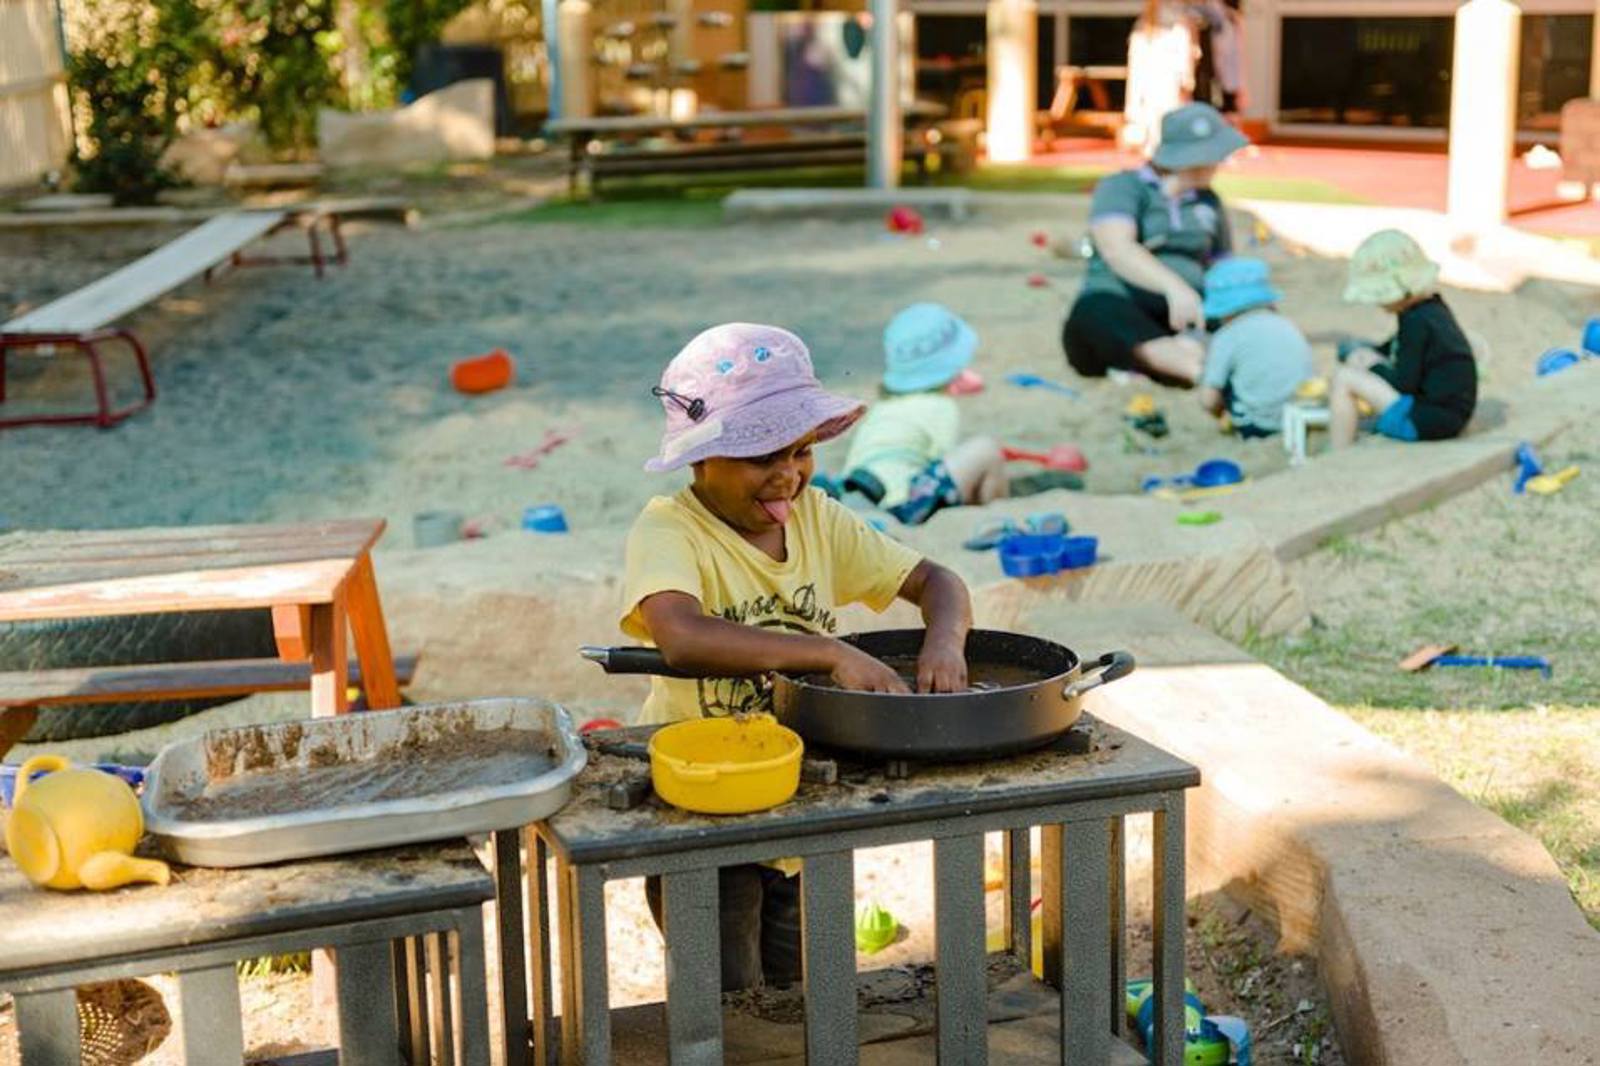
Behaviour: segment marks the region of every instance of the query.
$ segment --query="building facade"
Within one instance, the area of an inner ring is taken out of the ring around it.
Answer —
[[[1243,118],[1263,132],[1282,137],[1443,140],[1448,122],[1455,11],[1460,0],[1241,0],[1244,48]],[[1591,93],[1596,4],[1595,0],[1519,0],[1522,13],[1517,125],[1526,138],[1554,132],[1562,103]],[[1117,67],[1125,64],[1127,36],[1142,5],[1141,0],[1038,0],[1037,74],[1039,110],[1046,110],[1055,94],[1058,67]],[[957,102],[963,93],[981,92],[984,72],[985,0],[909,0],[916,17],[919,92]],[[1122,87],[1114,81],[1093,85],[1094,95],[1080,102],[1082,109],[1120,108]]]

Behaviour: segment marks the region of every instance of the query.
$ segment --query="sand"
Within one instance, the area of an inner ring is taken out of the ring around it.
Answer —
[[[1056,203],[1049,218],[936,225],[925,238],[891,237],[870,221],[659,229],[493,223],[418,231],[352,224],[353,263],[321,282],[299,267],[254,269],[185,287],[129,321],[150,347],[160,396],[155,406],[114,431],[38,428],[5,432],[6,477],[0,480],[0,526],[97,527],[381,515],[393,523],[385,544],[409,546],[412,515],[444,507],[481,520],[491,532],[515,528],[524,506],[558,502],[574,526],[624,528],[647,498],[682,482],[639,470],[658,438],[660,412],[648,392],[665,360],[696,331],[722,319],[766,320],[792,327],[807,339],[826,383],[867,400],[876,392],[882,324],[903,304],[939,300],[968,317],[983,339],[977,366],[990,382],[986,393],[962,401],[966,429],[1019,446],[1081,445],[1089,459],[1089,492],[1134,492],[1145,474],[1179,472],[1210,456],[1230,456],[1258,477],[1284,461],[1276,441],[1240,442],[1217,433],[1186,392],[1074,378],[1059,350],[1059,327],[1083,268],[1032,245],[1033,230],[1072,237],[1085,225],[1082,205],[1063,212]],[[1493,346],[1483,388],[1490,399],[1524,381],[1543,348],[1572,341],[1595,299],[1550,283],[1534,283],[1515,296],[1449,292],[1460,318]],[[171,227],[8,234],[0,269],[0,316],[38,305],[170,238]],[[1338,304],[1343,263],[1299,255],[1275,242],[1253,249],[1273,261],[1289,313],[1310,333],[1384,333],[1384,315]],[[80,358],[12,355],[6,413],[83,403],[92,395]],[[501,393],[471,399],[452,392],[445,379],[451,359],[499,346],[517,356],[518,383]],[[1174,429],[1162,442],[1129,435],[1120,415],[1129,397],[1152,390]],[[1004,384],[1010,371],[1030,371],[1081,387],[1082,401]],[[529,469],[506,461],[535,449],[552,429],[572,437]],[[131,363],[119,360],[112,378],[123,395],[134,389]],[[824,468],[842,462],[842,446],[822,450]],[[1025,284],[1032,271],[1047,275],[1046,288]],[[1318,359],[1331,366],[1331,344],[1318,345]]]

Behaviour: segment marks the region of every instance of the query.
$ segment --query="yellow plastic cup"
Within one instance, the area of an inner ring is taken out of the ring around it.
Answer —
[[[737,814],[764,810],[785,803],[797,790],[804,745],[799,736],[767,715],[740,718],[704,718],[674,723],[659,730],[650,738],[649,749],[653,787],[660,797],[680,809],[709,814]]]

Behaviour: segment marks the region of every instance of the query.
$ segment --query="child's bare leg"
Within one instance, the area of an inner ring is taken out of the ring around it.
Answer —
[[[1156,375],[1189,388],[1199,380],[1204,363],[1205,349],[1201,342],[1192,336],[1176,335],[1148,341],[1135,349],[1135,361],[1143,369],[1152,371]]]
[[[1331,448],[1348,447],[1356,438],[1359,416],[1356,399],[1363,399],[1379,414],[1399,398],[1400,394],[1385,380],[1369,370],[1347,365],[1336,370],[1330,386],[1329,393],[1330,422],[1329,431]]]
[[[1008,483],[1005,472],[1005,461],[1000,445],[990,437],[979,437],[964,441],[943,457],[946,467],[959,487],[964,502],[981,504],[1008,495]]]

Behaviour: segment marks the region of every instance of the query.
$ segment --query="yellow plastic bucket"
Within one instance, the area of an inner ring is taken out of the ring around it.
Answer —
[[[711,814],[735,814],[764,810],[786,802],[797,790],[804,744],[798,734],[764,715],[745,718],[704,718],[671,724],[654,733],[649,744],[652,780],[656,793],[673,805],[686,810]]]

